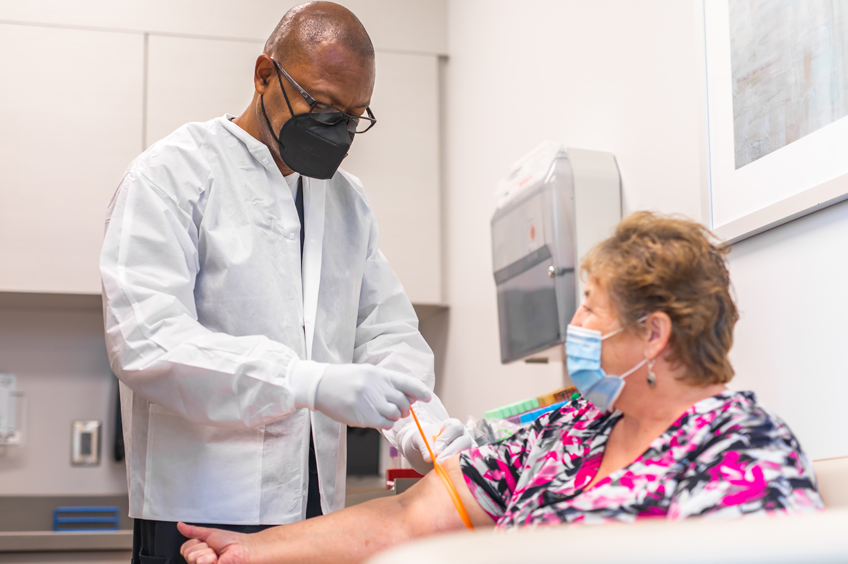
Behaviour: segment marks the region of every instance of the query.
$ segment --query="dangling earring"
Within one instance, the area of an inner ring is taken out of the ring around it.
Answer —
[[[647,369],[648,373],[647,380],[649,387],[652,389],[656,387],[656,376],[652,369],[656,361],[655,359],[649,359],[647,365]]]

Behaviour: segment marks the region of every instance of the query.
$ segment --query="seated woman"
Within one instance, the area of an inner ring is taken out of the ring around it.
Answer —
[[[696,516],[727,517],[766,513],[796,513],[823,508],[810,464],[788,426],[758,404],[753,393],[732,391],[725,386],[735,374],[727,357],[738,315],[730,294],[730,283],[723,250],[711,242],[711,233],[695,222],[640,212],[623,220],[612,237],[596,246],[584,260],[585,299],[569,326],[566,348],[569,373],[583,396],[498,443],[470,450],[444,463],[475,528],[582,522],[631,521],[645,517],[679,519]],[[189,538],[182,551],[189,564],[284,562],[361,562],[382,549],[408,540],[465,527],[441,482],[433,471],[404,494],[369,502],[318,518],[246,535],[180,524],[180,530]]]

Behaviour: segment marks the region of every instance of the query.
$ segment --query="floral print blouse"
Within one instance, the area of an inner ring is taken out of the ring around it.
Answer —
[[[787,425],[757,404],[754,393],[728,390],[694,404],[634,461],[588,488],[600,466],[609,434],[622,415],[619,411],[604,414],[580,397],[499,442],[467,451],[461,457],[461,468],[472,495],[501,528],[530,525],[580,522],[631,521],[648,516],[680,519],[693,516],[730,517],[764,512],[797,513],[823,508],[811,465]]]

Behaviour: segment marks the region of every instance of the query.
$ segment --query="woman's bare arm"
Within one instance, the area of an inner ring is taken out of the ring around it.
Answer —
[[[464,525],[457,512],[445,487],[434,471],[430,473],[402,495],[378,499],[320,517],[288,525],[278,526],[250,536],[180,524],[181,533],[193,539],[183,545],[182,552],[189,564],[218,564],[356,563],[362,562],[381,550],[411,540],[439,533],[464,529]],[[458,455],[443,465],[455,486],[474,526],[481,528],[493,526],[494,522],[482,509],[470,493],[462,474]]]

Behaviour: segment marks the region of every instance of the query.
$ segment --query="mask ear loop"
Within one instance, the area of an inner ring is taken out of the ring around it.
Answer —
[[[649,378],[649,384],[650,386],[650,381],[653,374],[651,369],[655,360],[646,358],[640,362],[629,370],[617,377],[623,379],[630,375],[647,363],[648,364]],[[620,327],[619,329],[602,337],[602,341],[607,338],[619,333],[625,329]],[[648,316],[646,315],[636,321],[640,323],[645,321]],[[653,376],[654,382],[654,386],[656,380],[655,376]]]
[[[294,113],[289,101],[282,82],[278,65],[280,65],[273,58],[272,60],[275,65],[275,69],[277,74],[279,83],[290,114],[293,118]]]
[[[650,362],[647,358],[640,362],[632,368],[623,374],[620,375],[619,378],[623,379],[633,373],[647,363]]]
[[[603,341],[624,331],[624,327],[619,327],[619,328],[611,332],[601,336],[601,340]],[[648,316],[649,315],[645,315],[638,319],[636,323],[641,323],[647,320]]]
[[[260,102],[263,113],[263,117],[264,117],[269,130],[273,136],[277,137],[279,137],[274,134],[274,132],[273,128],[268,118],[267,113],[265,109],[264,102],[264,95],[260,95]]]
[[[280,86],[290,114],[290,116],[294,116],[293,110],[290,104],[282,82],[277,62],[273,59],[271,59],[274,63],[276,72]],[[279,140],[280,136],[274,134],[274,131],[267,114],[264,104],[264,94],[260,96],[260,102],[264,117],[269,129],[274,136]]]
[[[611,332],[601,336],[601,341],[603,341],[616,335],[622,332],[625,329],[621,327]]]

